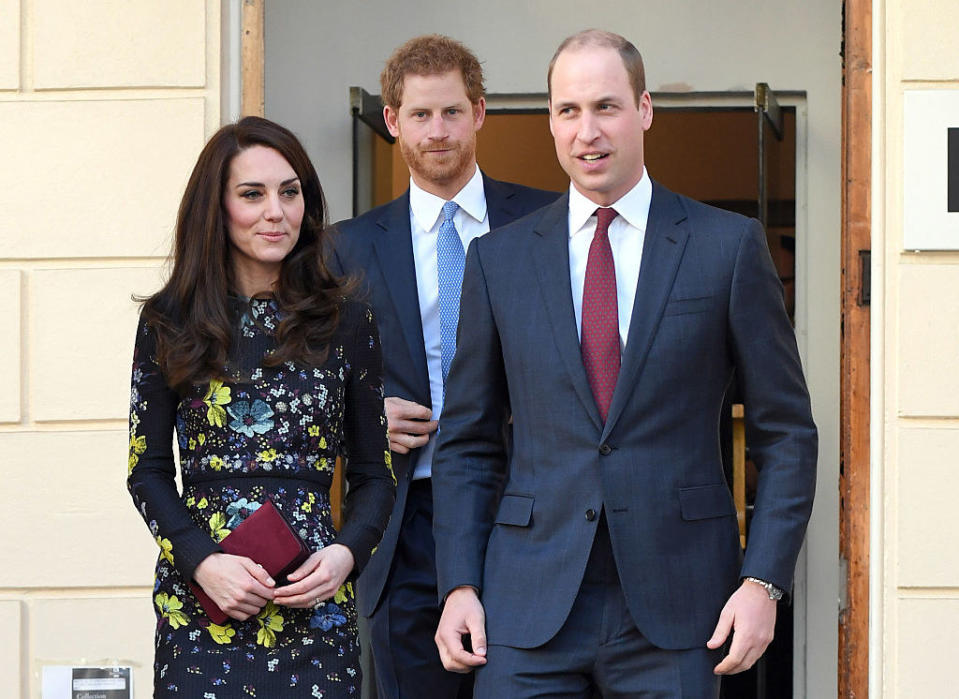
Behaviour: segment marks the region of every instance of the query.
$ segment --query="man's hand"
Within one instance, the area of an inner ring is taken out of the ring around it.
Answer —
[[[273,599],[275,582],[263,568],[248,558],[220,552],[215,552],[203,559],[195,569],[193,578],[213,601],[230,617],[242,621],[259,612],[265,605],[267,601]]]
[[[734,631],[729,653],[714,669],[714,673],[720,675],[735,674],[749,669],[761,656],[773,638],[777,608],[777,602],[769,598],[765,588],[754,582],[744,581],[736,592],[729,598],[720,615],[719,620],[712,636],[707,643],[707,647],[711,649],[719,648],[726,640],[731,630]]]
[[[432,413],[430,409],[417,403],[396,397],[385,397],[385,408],[388,424],[390,450],[400,454],[407,454],[410,450],[424,446],[428,442],[430,434],[436,431],[438,426],[438,421],[431,419]]]
[[[276,588],[274,600],[276,604],[291,607],[304,608],[311,607],[334,596],[355,565],[354,556],[347,546],[340,544],[332,544],[315,552],[299,567],[287,576],[290,584]]]
[[[466,673],[486,663],[485,611],[473,587],[459,587],[450,592],[446,600],[435,637],[441,660],[446,669],[453,672]],[[470,634],[472,652],[465,649],[463,642],[463,634]]]

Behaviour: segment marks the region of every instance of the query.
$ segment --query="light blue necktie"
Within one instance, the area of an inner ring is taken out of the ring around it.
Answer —
[[[442,209],[443,217],[439,230],[437,242],[438,280],[441,341],[441,357],[444,397],[448,373],[456,348],[456,338],[465,256],[463,245],[452,218],[459,207],[455,202],[449,201],[444,204]]]

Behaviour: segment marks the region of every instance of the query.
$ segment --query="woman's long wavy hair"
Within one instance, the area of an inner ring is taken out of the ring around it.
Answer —
[[[276,331],[277,350],[266,358],[266,364],[274,366],[290,360],[317,366],[325,361],[330,340],[338,325],[342,301],[352,290],[350,282],[334,276],[325,263],[326,204],[319,179],[302,145],[290,131],[274,122],[258,117],[245,117],[236,123],[224,126],[210,139],[199,156],[181,201],[176,225],[172,265],[169,279],[159,292],[142,300],[144,318],[155,330],[157,337],[157,360],[169,385],[183,392],[189,385],[222,376],[233,336],[235,322],[230,313],[228,294],[235,291],[227,223],[228,217],[223,200],[233,158],[243,150],[258,145],[274,149],[285,158],[300,179],[305,208],[298,241],[282,263],[279,277],[271,291],[284,316]]]

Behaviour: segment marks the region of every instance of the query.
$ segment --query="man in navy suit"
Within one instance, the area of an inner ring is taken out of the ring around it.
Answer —
[[[453,355],[463,260],[469,241],[555,200],[558,194],[489,179],[478,168],[475,157],[476,135],[485,118],[483,75],[477,58],[462,44],[442,35],[416,37],[395,50],[381,76],[385,120],[410,170],[410,189],[394,201],[339,225],[332,263],[342,272],[363,274],[378,323],[384,355],[386,406],[394,468],[398,481],[397,496],[389,527],[358,583],[359,610],[370,619],[371,646],[380,699],[430,696],[438,699],[471,696],[472,677],[445,671],[432,638],[439,620],[432,525],[431,465],[438,419],[444,400],[444,379]]]
[[[644,166],[643,138],[654,117],[641,57],[633,45],[616,34],[591,29],[568,38],[555,53],[548,75],[550,124],[560,162],[571,178],[570,192],[552,204],[471,244],[464,273],[458,353],[452,367],[433,466],[438,587],[444,607],[436,639],[445,667],[463,673],[477,667],[477,697],[716,697],[720,677],[752,666],[772,638],[778,597],[790,587],[814,494],[817,436],[792,328],[783,307],[782,290],[759,223],[676,195],[651,180]],[[718,424],[723,397],[735,374],[745,402],[748,444],[760,474],[746,555],[739,548],[735,509],[723,475]],[[512,416],[512,448],[503,441],[501,423]]]

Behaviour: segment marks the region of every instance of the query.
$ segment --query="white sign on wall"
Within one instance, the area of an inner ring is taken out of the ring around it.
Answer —
[[[903,245],[906,250],[959,250],[959,90],[946,90],[906,90],[904,94],[904,196]]]
[[[128,666],[122,667],[91,667],[56,665],[44,665],[42,669],[42,699],[133,699],[132,675],[132,668]]]

